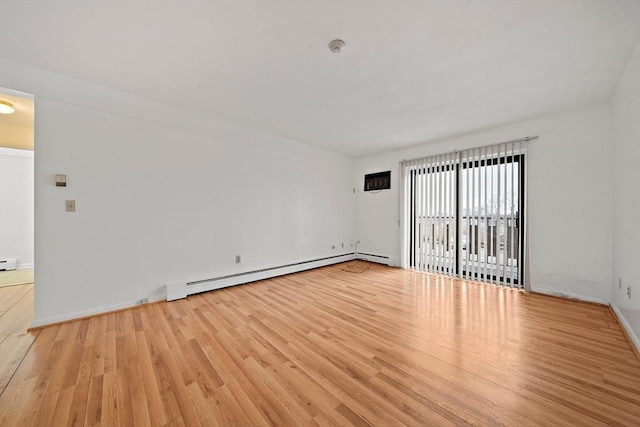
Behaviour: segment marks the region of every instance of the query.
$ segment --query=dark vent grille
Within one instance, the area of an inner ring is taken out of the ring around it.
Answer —
[[[391,173],[389,170],[384,172],[374,173],[365,175],[364,186],[364,191],[374,191],[379,190],[390,189],[391,187],[390,177]]]

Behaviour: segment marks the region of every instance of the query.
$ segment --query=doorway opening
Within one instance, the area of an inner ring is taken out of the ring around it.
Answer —
[[[15,284],[33,283],[33,270],[35,266],[34,251],[34,103],[33,96],[12,90],[0,88],[0,261],[0,286]]]

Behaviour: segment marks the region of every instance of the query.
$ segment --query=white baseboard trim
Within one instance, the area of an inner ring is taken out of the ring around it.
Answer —
[[[536,288],[531,290],[531,292],[536,293],[552,296],[564,298],[577,300],[587,302],[596,303],[604,305],[610,305],[610,301],[571,293],[561,292],[554,290],[542,288]]]
[[[620,323],[623,327],[634,345],[640,354],[640,340],[633,330],[631,326],[628,322],[620,309],[612,302],[610,305],[618,319]]]
[[[373,262],[389,266],[393,266],[392,260],[390,257],[382,255],[378,255],[366,253],[358,253],[356,258],[362,260],[366,261]]]
[[[146,302],[142,303],[140,299],[139,300],[129,301],[111,305],[70,313],[50,317],[41,319],[35,319],[32,323],[32,328],[38,328],[59,323],[82,319],[88,317],[95,316],[138,306],[151,303],[165,300],[165,296],[156,296],[152,298],[148,298]]]
[[[257,281],[311,269],[349,261],[355,259],[355,254],[347,254],[312,260],[281,266],[224,276],[190,282],[178,282],[166,285],[167,301],[171,301],[187,297],[189,295],[241,284]]]
[[[25,269],[29,269],[34,268],[34,263],[20,263],[18,269],[18,270]]]

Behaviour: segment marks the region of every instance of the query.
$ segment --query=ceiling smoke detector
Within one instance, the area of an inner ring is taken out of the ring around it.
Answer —
[[[334,53],[340,53],[341,51],[346,45],[344,41],[337,39],[330,42],[329,45],[330,50]]]

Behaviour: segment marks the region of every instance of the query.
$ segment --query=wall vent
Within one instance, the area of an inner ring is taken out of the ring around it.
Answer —
[[[391,172],[386,170],[385,172],[381,172],[369,174],[365,174],[364,185],[364,191],[375,191],[389,189],[391,188],[391,182],[390,178]]]

